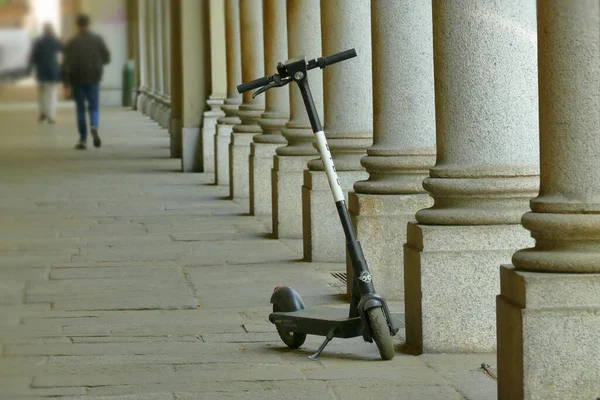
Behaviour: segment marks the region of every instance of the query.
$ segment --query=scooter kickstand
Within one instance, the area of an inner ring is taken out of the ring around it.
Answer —
[[[326,346],[334,337],[335,328],[332,328],[327,335],[324,342],[323,342],[315,353],[306,357],[312,360],[316,360],[322,352]]]

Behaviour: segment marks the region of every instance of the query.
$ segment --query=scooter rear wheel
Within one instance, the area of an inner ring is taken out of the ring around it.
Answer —
[[[293,349],[297,349],[303,345],[306,339],[307,335],[302,333],[284,331],[279,329],[277,329],[278,334],[282,341],[289,347]],[[283,311],[275,304],[273,304],[273,312],[278,312]]]
[[[392,339],[385,315],[380,307],[376,307],[366,311],[369,323],[371,334],[378,348],[380,355],[383,360],[390,360],[394,358],[395,354],[395,350],[392,341]]]

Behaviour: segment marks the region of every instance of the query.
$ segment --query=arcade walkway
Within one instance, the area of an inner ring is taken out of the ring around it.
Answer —
[[[304,348],[295,352],[283,347],[268,319],[270,290],[280,283],[296,287],[307,304],[325,304],[346,308],[341,295],[345,285],[331,274],[345,269],[340,265],[299,262],[301,243],[269,239],[266,226],[233,201],[225,200],[229,187],[213,187],[211,174],[178,174],[180,160],[169,159],[169,138],[161,128],[138,113],[115,109],[102,111],[101,131],[105,147],[79,152],[72,150],[75,139],[72,109],[62,108],[57,126],[37,125],[35,109],[0,109],[0,399],[24,398],[158,399],[445,399],[495,399],[495,381],[480,368],[487,362],[495,374],[495,355],[427,355],[415,357],[398,353],[393,362],[379,362],[376,347],[358,340],[333,340],[318,362],[305,359],[318,346],[320,338],[309,338]],[[402,311],[402,304],[393,304],[395,311]]]

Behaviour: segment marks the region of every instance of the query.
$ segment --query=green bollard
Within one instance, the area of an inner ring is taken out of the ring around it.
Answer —
[[[123,82],[122,87],[122,107],[132,107],[132,95],[134,80],[134,60],[129,60],[124,64],[122,72],[122,78]]]

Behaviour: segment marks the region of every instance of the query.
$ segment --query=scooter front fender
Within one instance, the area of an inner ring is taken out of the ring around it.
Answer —
[[[276,289],[271,296],[270,303],[278,306],[279,309],[284,312],[288,312],[302,310],[305,308],[302,299],[298,293],[293,289],[289,287],[285,286],[281,286]]]

